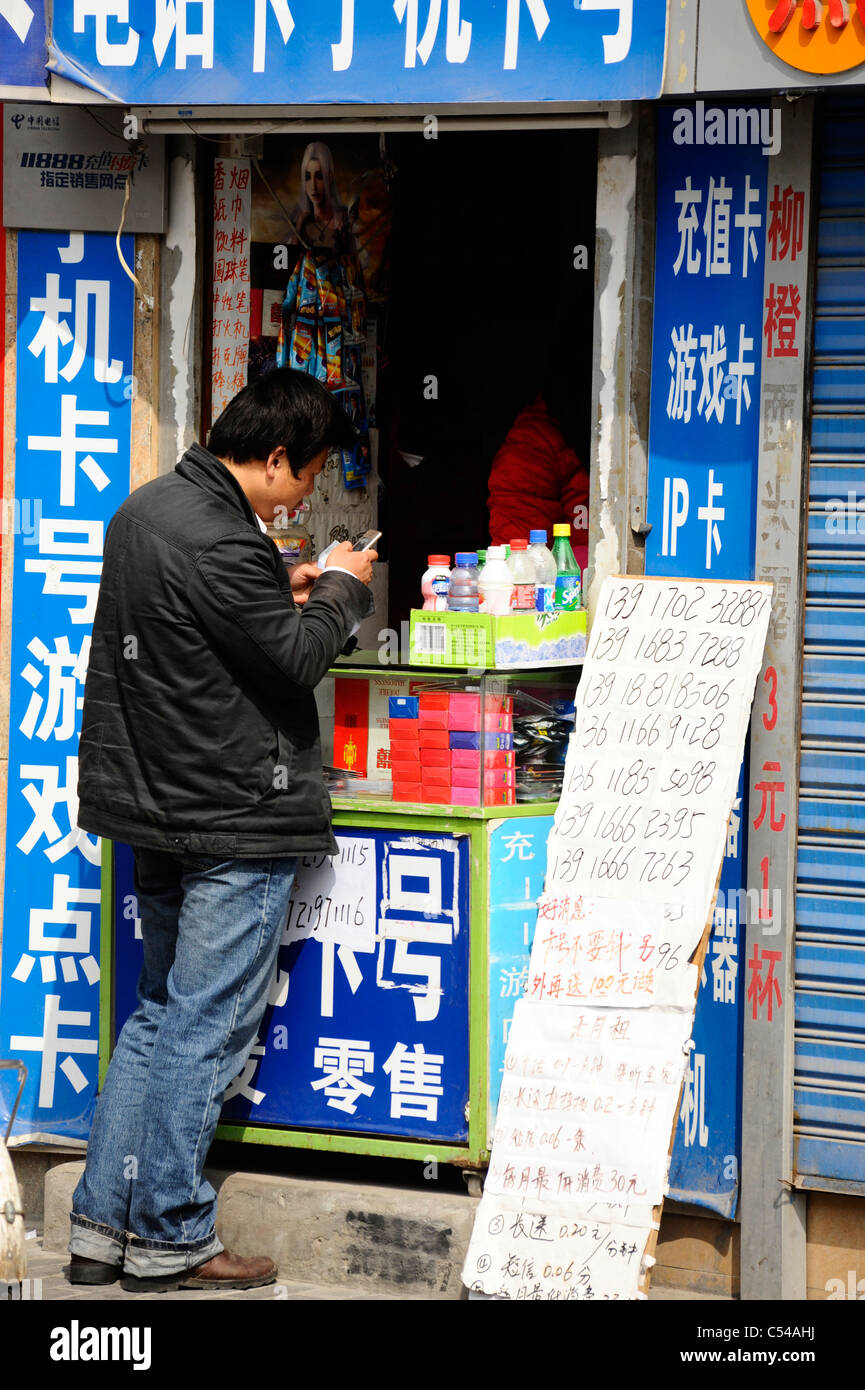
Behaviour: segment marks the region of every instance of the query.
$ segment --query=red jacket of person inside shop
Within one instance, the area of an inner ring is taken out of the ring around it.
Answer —
[[[492,544],[509,544],[513,539],[527,538],[531,529],[546,529],[548,547],[553,548],[553,524],[569,521],[571,525],[571,541],[576,558],[582,569],[587,565],[589,475],[549,413],[541,395],[517,416],[493,460],[489,481],[490,536]]]

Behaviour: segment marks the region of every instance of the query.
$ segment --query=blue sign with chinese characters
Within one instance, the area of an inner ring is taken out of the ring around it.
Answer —
[[[740,772],[737,796],[728,826],[726,846],[710,936],[698,994],[691,1050],[683,1087],[669,1177],[671,1198],[708,1208],[725,1217],[734,1218],[738,1199],[741,1140],[741,1110],[743,1015],[742,983],[745,924],[740,905],[748,900],[741,887],[746,880],[746,828],[743,810],[745,787],[744,767]]]
[[[222,1122],[345,1131],[441,1142],[466,1142],[469,1089],[469,859],[468,837],[338,829],[339,856],[301,856],[268,1009],[245,1068],[226,1090]],[[140,930],[128,848],[116,847],[116,1021],[118,1029],[135,1004],[134,983],[141,965]]]
[[[10,664],[10,720],[2,958],[0,1056],[22,1058],[29,1070],[28,1081],[15,1124],[15,1135],[87,1137],[95,1095],[97,1066],[100,892],[100,844],[77,827],[77,749],[91,631],[101,571],[105,525],[129,493],[134,290],[118,259],[112,235],[23,232],[18,237],[18,294],[15,497],[4,502],[4,531],[15,534]],[[133,259],[132,237],[121,240],[126,260]]]
[[[526,993],[532,942],[537,918],[537,902],[543,892],[547,858],[546,842],[553,823],[553,816],[512,818],[493,824],[489,830],[489,877],[488,900],[489,926],[489,1068],[488,1123],[492,1133],[502,1077],[508,1035],[516,1000]]]
[[[0,96],[36,95],[47,85],[46,60],[46,30],[44,0],[0,0]]]
[[[661,108],[658,113],[658,175],[647,516],[652,529],[646,540],[646,574],[746,580],[753,577],[762,340],[766,199],[769,148],[759,140],[768,108],[709,107],[698,102],[695,107]]]
[[[185,104],[422,103],[628,100],[658,97],[662,87],[668,0],[479,0],[363,0],[249,0],[241,6],[230,0],[180,0],[154,5],[152,0],[88,0],[54,7],[51,68],[59,74],[123,103]]]
[[[770,108],[696,104],[659,109],[656,255],[647,511],[646,574],[716,580],[753,578],[754,567],[768,169],[778,130]],[[746,793],[741,771],[738,796],[731,820],[713,926],[697,1002],[692,1049],[686,1074],[670,1172],[671,1196],[733,1217],[737,1206],[740,1144],[742,1006],[738,951],[744,939],[745,861],[742,828],[746,819]]]

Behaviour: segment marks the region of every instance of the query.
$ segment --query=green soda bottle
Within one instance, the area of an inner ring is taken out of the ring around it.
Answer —
[[[552,552],[556,565],[557,574],[555,588],[555,611],[574,611],[581,607],[581,570],[573,552],[570,540],[571,525],[567,522],[553,525],[554,544]]]

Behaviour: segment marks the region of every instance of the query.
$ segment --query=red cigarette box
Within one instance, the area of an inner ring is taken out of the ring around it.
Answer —
[[[422,749],[442,749],[449,750],[448,730],[425,726],[419,729],[419,744]]]
[[[448,749],[424,748],[420,748],[420,763],[423,768],[444,768],[450,770],[450,754]]]
[[[407,742],[418,743],[420,729],[419,722],[415,720],[391,719],[388,724],[390,743]]]
[[[427,691],[421,690],[418,697],[419,701],[419,709],[420,713],[436,711],[447,711],[451,694],[447,691]]]
[[[391,768],[394,781],[422,781],[422,772],[419,757],[405,758],[397,756],[397,752],[392,746]]]
[[[503,805],[516,805],[515,789],[512,787],[505,789],[485,789],[484,800],[484,804],[488,806]]]
[[[399,781],[394,777],[392,793],[394,801],[403,801],[422,802],[422,783],[418,781]]]
[[[438,709],[434,708],[426,710],[422,707],[419,714],[419,724],[421,729],[437,729],[448,730],[448,713],[446,709]]]

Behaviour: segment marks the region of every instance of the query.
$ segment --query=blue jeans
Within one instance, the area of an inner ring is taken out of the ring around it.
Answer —
[[[224,1090],[243,1068],[262,1020],[288,910],[297,858],[225,859],[217,855],[171,854],[135,848],[135,880],[144,951],[137,1006],[120,1033],[96,1108],[84,1173],[74,1193],[70,1253],[120,1266],[134,1277],[170,1275],[204,1262],[224,1249],[214,1229],[216,1194],[201,1172],[217,1125]]]

